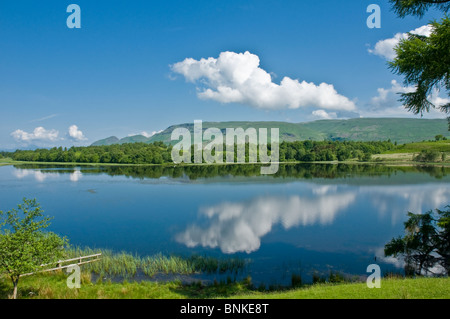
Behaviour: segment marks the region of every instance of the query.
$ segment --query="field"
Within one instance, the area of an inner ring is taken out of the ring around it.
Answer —
[[[438,159],[434,163],[446,164],[450,164],[450,140],[441,140],[439,141],[425,141],[421,142],[411,143],[402,144],[397,146],[393,149],[386,152],[382,154],[377,154],[372,156],[372,161],[378,161],[392,163],[392,162],[399,163],[415,163],[414,158],[422,152],[427,151],[435,152],[439,153]]]
[[[212,298],[253,299],[450,299],[450,278],[430,278],[402,279],[396,278],[382,279],[380,288],[369,289],[365,283],[317,284],[300,288],[277,291],[264,292],[253,289],[249,281],[236,283],[218,283],[214,285],[206,286],[199,283],[188,285],[183,285],[178,281],[162,283],[148,281],[115,283],[111,282],[92,282],[88,274],[82,274],[80,289],[69,289],[66,284],[67,276],[64,272],[53,274],[41,274],[22,278],[19,284],[19,298],[26,299],[208,299]],[[4,277],[0,279],[0,299],[7,299],[12,289],[12,285],[8,279]]]
[[[397,146],[394,150],[388,152],[390,153],[418,153],[424,150],[434,150],[439,152],[443,152],[450,153],[450,140],[441,140],[439,141],[427,141],[412,143],[408,143]]]
[[[450,299],[450,278],[428,278],[406,279],[390,279],[382,280],[381,288],[377,288],[369,289],[365,283],[333,284],[320,284],[305,288],[297,289],[284,292],[278,292],[257,294],[247,294],[236,296],[239,298],[259,298],[282,299],[436,299]]]

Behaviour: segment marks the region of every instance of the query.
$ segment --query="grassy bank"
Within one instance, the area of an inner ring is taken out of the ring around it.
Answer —
[[[369,289],[365,283],[329,284],[319,284],[304,288],[281,292],[265,293],[256,292],[249,294],[242,294],[234,298],[249,298],[290,299],[450,299],[450,278],[427,278],[405,279],[393,278],[381,280],[381,288],[377,288]]]
[[[10,158],[0,158],[0,166],[6,165],[10,165],[13,164],[13,160]]]
[[[69,289],[66,284],[67,275],[61,272],[50,274],[41,274],[22,278],[19,287],[19,297],[25,299],[187,299],[208,299],[212,298],[253,299],[450,299],[450,278],[382,279],[380,289],[370,289],[363,283],[317,284],[300,288],[270,292],[255,291],[249,282],[239,282],[206,286],[199,284],[184,285],[177,281],[162,283],[148,281],[115,283],[109,282],[92,282],[89,275],[85,273],[81,276],[81,289]],[[0,298],[6,299],[13,288],[8,278],[2,277],[0,281]]]
[[[319,299],[366,299],[382,298],[387,299],[418,298],[422,299],[437,298],[450,299],[450,278],[433,278],[399,279],[399,277],[384,277],[381,289],[369,289],[365,282],[351,280],[340,277],[335,280],[324,278],[313,284],[302,284],[300,278],[294,282],[294,276],[291,287],[269,287],[268,291],[265,286],[256,287],[248,276],[242,281],[231,280],[234,276],[245,269],[248,261],[235,258],[218,258],[195,255],[187,257],[158,255],[148,256],[140,256],[122,252],[72,247],[66,253],[67,258],[91,255],[101,252],[101,260],[81,266],[81,289],[71,289],[67,287],[68,274],[63,270],[39,273],[21,277],[19,284],[19,298],[27,299],[189,299],[231,298],[238,299],[304,299],[308,298]],[[5,274],[0,275],[0,299],[8,299],[13,289],[11,281]],[[224,273],[227,279],[209,281],[209,285],[190,275],[200,273],[209,274],[222,279]],[[49,264],[46,268],[52,268],[56,265]]]

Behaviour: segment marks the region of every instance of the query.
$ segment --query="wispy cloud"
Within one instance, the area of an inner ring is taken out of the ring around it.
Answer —
[[[31,120],[31,121],[28,122],[30,123],[39,122],[44,121],[50,119],[51,119],[58,116],[58,114],[53,114],[40,118]]]

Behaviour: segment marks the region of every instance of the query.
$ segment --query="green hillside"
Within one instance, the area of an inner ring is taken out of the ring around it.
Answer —
[[[130,143],[144,142],[148,142],[149,140],[150,139],[142,135],[134,135],[136,136],[131,136],[123,138],[117,143],[121,144]]]
[[[339,120],[323,120],[300,124],[301,125],[322,133],[324,138],[335,140],[371,141],[386,140],[390,139],[392,142],[396,141],[400,144],[434,139],[436,135],[441,134],[449,138],[448,124],[446,119],[431,119],[431,120],[407,118],[357,118],[359,119]]]
[[[279,128],[280,139],[284,141],[309,140],[324,140],[321,133],[306,127],[299,126],[299,124],[283,122],[204,122],[202,125],[203,130],[214,127],[221,130],[225,136],[226,128],[243,128],[244,130],[252,127],[256,129],[265,128]],[[193,122],[188,124],[184,124],[172,126],[160,133],[155,135],[149,139],[149,142],[161,141],[165,143],[171,143],[171,134],[174,129],[181,127],[188,128],[192,134],[193,130]]]
[[[94,142],[91,146],[101,146],[117,144],[134,143],[141,142],[148,143],[150,139],[142,135],[136,135],[134,136],[130,136],[120,139],[114,136],[110,137]]]
[[[94,146],[100,146],[107,145],[118,144],[120,140],[115,136],[112,136],[95,142],[91,145]]]
[[[253,122],[249,121],[223,122],[202,122],[203,130],[213,127],[219,128],[225,133],[225,128],[236,128],[240,127],[244,129],[251,127],[256,129],[263,128],[279,128],[280,138],[283,141],[312,140],[316,141],[327,140],[358,141],[383,141],[390,140],[399,144],[429,140],[433,140],[435,136],[440,134],[450,139],[450,133],[448,130],[448,123],[446,119],[435,119],[385,118],[355,118],[357,119],[339,120],[320,120],[311,122],[299,123],[277,122]],[[106,145],[139,142],[153,143],[151,142],[161,141],[165,143],[171,143],[171,134],[174,129],[182,127],[188,128],[192,134],[194,125],[193,123],[185,123],[187,124],[174,125],[169,127],[165,130],[149,138],[139,135],[119,139],[112,137],[95,142],[91,145]]]

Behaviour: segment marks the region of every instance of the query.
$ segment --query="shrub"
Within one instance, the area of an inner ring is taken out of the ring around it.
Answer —
[[[434,162],[439,158],[440,154],[438,151],[434,150],[422,150],[414,159],[414,161],[421,162]]]

